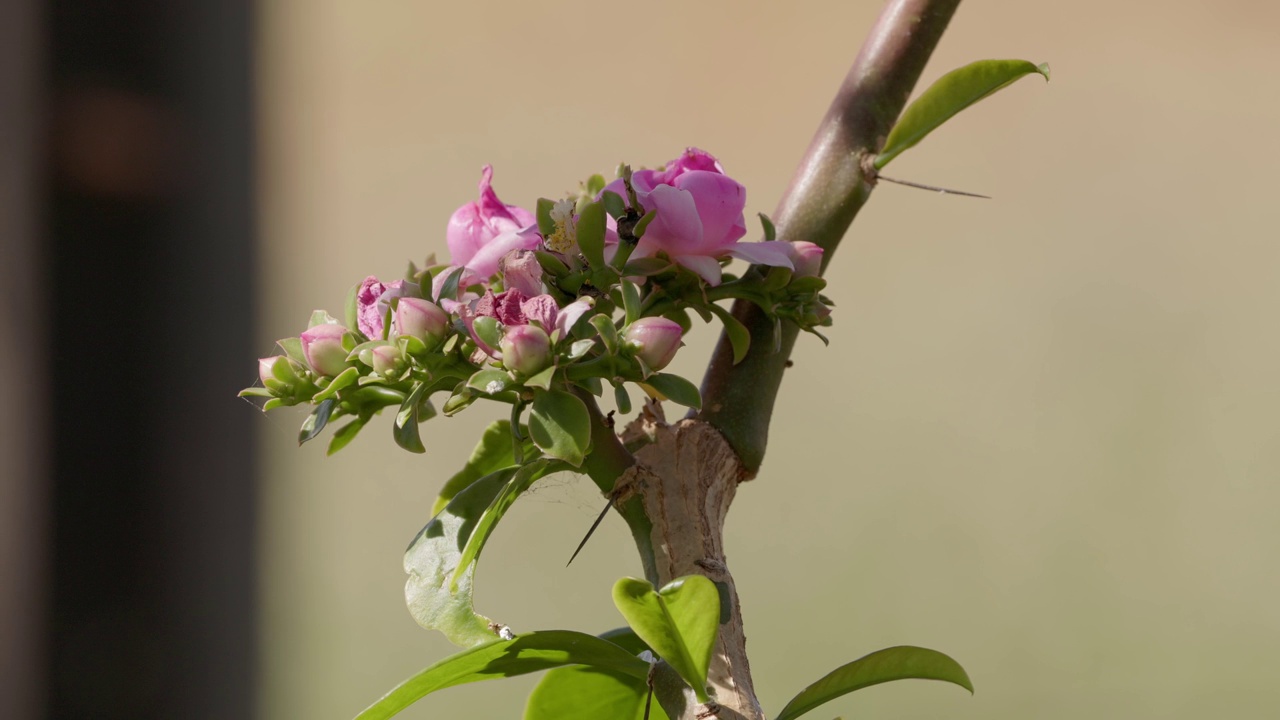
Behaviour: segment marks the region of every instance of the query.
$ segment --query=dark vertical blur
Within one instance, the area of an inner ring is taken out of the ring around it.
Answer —
[[[245,718],[252,714],[254,565],[253,458],[249,418],[234,392],[252,379],[252,26],[249,0],[54,0],[45,5],[48,117],[46,227],[47,295],[52,301],[52,541],[46,718]]]

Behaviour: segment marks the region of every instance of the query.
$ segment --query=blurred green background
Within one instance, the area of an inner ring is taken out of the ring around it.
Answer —
[[[833,666],[890,644],[926,644],[959,658],[977,683],[976,697],[942,684],[901,683],[865,690],[826,707],[826,716],[895,718],[1272,717],[1280,706],[1280,378],[1276,168],[1280,163],[1280,6],[1243,1],[1089,2],[963,4],[923,81],[976,58],[1017,57],[1052,63],[1053,82],[1026,80],[956,119],[888,169],[891,176],[994,195],[986,202],[882,185],[831,264],[829,294],[837,302],[831,347],[802,337],[775,416],[769,456],[759,478],[742,487],[727,527],[729,562],[739,584],[757,689],[769,713]],[[879,3],[456,3],[281,0],[263,5],[259,31],[262,278],[261,351],[302,328],[313,307],[339,310],[347,287],[369,274],[395,278],[408,260],[445,252],[443,228],[454,207],[473,198],[481,164],[493,163],[500,197],[527,207],[621,161],[657,165],[691,144],[712,151],[749,191],[748,213],[771,211],[879,8]],[[428,454],[415,457],[394,448],[385,418],[336,458],[293,442],[300,415],[263,417],[261,717],[349,717],[403,678],[453,651],[440,635],[419,629],[403,607],[401,552],[426,519],[439,485],[460,466],[490,415],[481,408],[425,426]],[[520,631],[555,627],[598,632],[622,624],[608,597],[612,581],[640,570],[623,523],[611,518],[570,569],[563,564],[600,505],[586,481],[562,480],[522,501],[500,528],[479,571],[477,608]],[[418,703],[405,717],[518,717],[535,677],[455,688]],[[675,368],[696,379],[717,332],[705,328],[692,339]]]

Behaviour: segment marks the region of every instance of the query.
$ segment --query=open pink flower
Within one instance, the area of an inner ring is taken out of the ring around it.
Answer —
[[[721,276],[719,259],[734,257],[759,264],[792,268],[791,254],[785,242],[739,242],[746,233],[743,211],[746,201],[746,188],[725,174],[713,156],[695,148],[689,148],[684,154],[660,170],[644,170],[633,173],[632,182],[639,203],[648,211],[658,211],[635,250],[632,257],[646,257],[662,251],[712,284],[719,284]],[[604,189],[626,197],[625,184],[619,178]]]
[[[479,198],[458,208],[449,220],[446,237],[453,265],[464,267],[485,280],[497,272],[500,259],[514,249],[533,249],[541,239],[536,232],[536,217],[518,206],[503,204],[491,187],[492,166],[485,164],[479,186]]]

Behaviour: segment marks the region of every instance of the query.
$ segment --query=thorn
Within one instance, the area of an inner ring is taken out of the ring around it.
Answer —
[[[606,516],[613,504],[615,495],[611,494],[608,499],[606,505],[591,526],[575,550],[570,559],[566,564],[567,568],[578,555]]]
[[[892,183],[914,188],[937,192],[941,194],[948,194],[985,199],[993,199],[989,196],[969,192],[956,190],[935,186],[890,178],[883,175],[877,175],[878,180],[882,180]]]

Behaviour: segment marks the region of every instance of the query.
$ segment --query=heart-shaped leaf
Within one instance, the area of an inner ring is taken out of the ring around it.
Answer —
[[[565,390],[537,391],[530,406],[529,429],[533,442],[549,456],[563,460],[575,467],[580,466],[587,451],[590,440],[590,417],[584,402]]]
[[[583,665],[638,679],[643,683],[648,671],[648,664],[617,645],[587,634],[569,631],[543,631],[523,634],[511,640],[491,642],[456,654],[425,669],[403,682],[357,716],[357,720],[386,720],[427,695],[443,689],[472,682],[516,676],[567,665]]]
[[[636,635],[688,682],[701,702],[707,702],[706,680],[719,623],[720,607],[719,591],[711,580],[698,574],[678,578],[657,591],[648,581],[632,578],[623,578],[614,585],[613,594],[615,604]]]
[[[1037,65],[1024,60],[985,60],[975,62],[952,71],[942,76],[908,106],[890,132],[880,153],[875,160],[876,169],[882,168],[904,151],[914,146],[930,133],[959,112],[1025,76],[1038,73],[1049,80],[1048,64]]]
[[[909,646],[898,646],[877,651],[838,668],[809,686],[791,700],[775,720],[792,720],[823,704],[848,693],[877,684],[902,679],[927,679],[951,682],[973,692],[972,684],[963,668],[949,656],[933,650]]]

